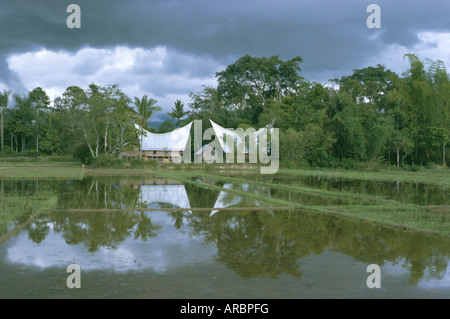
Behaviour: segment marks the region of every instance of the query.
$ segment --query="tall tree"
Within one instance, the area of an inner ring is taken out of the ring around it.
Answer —
[[[147,126],[148,120],[152,117],[153,112],[162,110],[162,108],[156,105],[157,100],[150,98],[145,94],[141,99],[135,96],[134,103],[136,107],[136,111],[135,114],[136,120],[141,129],[140,134],[140,159],[142,159],[142,145],[144,132],[143,131]]]
[[[170,108],[172,109],[172,112],[168,113],[169,116],[177,120],[176,125],[177,127],[181,118],[190,113],[188,112],[190,111],[185,111],[184,108],[184,106],[180,100],[176,100],[174,104],[175,108],[174,107]]]
[[[26,149],[26,142],[28,137],[32,132],[32,122],[34,118],[33,109],[32,109],[29,96],[25,95],[21,96],[16,94],[13,97],[15,101],[15,113],[14,111],[15,118],[14,131],[15,135],[21,137],[21,152],[23,153]]]
[[[387,69],[383,65],[378,65],[375,67],[368,67],[361,69],[357,69],[353,70],[353,74],[349,76],[344,76],[339,80],[337,81],[340,86],[340,91],[346,91],[354,98],[356,102],[363,102],[367,101],[371,104],[376,106],[378,110],[383,110],[385,96],[393,87],[393,82],[397,76],[395,73]]]
[[[409,69],[404,75],[405,87],[403,94],[407,96],[407,102],[405,112],[405,127],[409,130],[413,148],[411,154],[411,161],[422,165],[438,160],[440,151],[445,154],[445,148],[448,142],[448,122],[446,114],[446,110],[448,107],[447,92],[449,79],[445,67],[441,61],[435,61],[427,59],[420,59],[416,56],[412,54],[405,55],[411,65]]]
[[[429,129],[431,140],[431,145],[434,151],[434,160],[438,161],[439,155],[437,149],[441,149],[441,153],[442,165],[446,166],[446,148],[450,141],[450,77],[443,62],[439,60],[431,62],[428,71],[428,76],[434,91],[434,106],[431,110],[433,120],[430,128]]]
[[[40,87],[37,87],[30,92],[29,93],[29,97],[31,105],[32,109],[33,108],[36,115],[34,122],[35,123],[36,137],[36,149],[37,155],[39,152],[39,133],[40,135],[39,129],[40,119],[39,115],[40,111],[47,109],[50,103],[49,97],[48,96],[44,90]]]
[[[6,108],[8,104],[9,98],[11,92],[6,90],[2,91],[4,92],[0,92],[0,123],[1,143],[1,151],[3,154],[4,150],[4,108]]]
[[[132,142],[136,135],[135,133],[136,131],[132,119],[135,113],[134,109],[130,106],[131,100],[126,96],[124,96],[117,101],[116,101],[112,116],[113,122],[111,133],[113,136],[112,140],[115,144],[114,146],[117,150],[120,158],[122,158],[122,152],[126,150],[131,150],[133,146]]]
[[[228,107],[241,109],[244,117],[251,120],[252,124],[256,124],[259,116],[266,106],[266,100],[275,100],[281,102],[284,97],[296,94],[303,79],[299,74],[301,70],[299,65],[303,60],[299,56],[287,61],[280,60],[278,56],[257,58],[246,55],[230,65],[223,71],[216,74],[218,85],[217,89],[220,97]]]

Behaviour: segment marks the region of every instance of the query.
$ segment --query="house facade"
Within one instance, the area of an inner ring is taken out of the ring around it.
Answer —
[[[190,147],[188,144],[192,122],[183,127],[179,128],[167,133],[152,133],[135,124],[135,126],[139,133],[139,139],[142,146],[142,155],[144,160],[154,160],[162,162],[180,161],[185,151],[186,147]],[[140,149],[134,149],[136,150],[125,152],[122,156],[126,158],[133,157],[140,157]],[[143,132],[142,141],[140,132]]]

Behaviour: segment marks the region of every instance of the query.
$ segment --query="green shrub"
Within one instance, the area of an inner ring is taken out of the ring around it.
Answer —
[[[110,154],[101,154],[93,161],[93,165],[96,167],[107,168],[122,168],[123,166],[123,161],[117,158]]]
[[[89,148],[87,145],[83,144],[77,146],[74,151],[73,154],[74,159],[77,160],[86,165],[92,163],[93,159]]]
[[[24,156],[28,157],[37,158],[38,154],[36,150],[28,150],[24,152],[23,155]]]
[[[342,167],[344,169],[349,170],[358,168],[358,165],[354,160],[346,158],[343,158],[340,163],[340,167]]]

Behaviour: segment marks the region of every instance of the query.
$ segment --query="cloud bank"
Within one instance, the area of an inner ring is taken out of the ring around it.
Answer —
[[[354,69],[380,63],[397,72],[405,71],[404,53],[412,53],[450,63],[450,19],[446,16],[450,10],[450,3],[438,0],[420,1],[375,1],[381,7],[381,29],[368,29],[366,23],[368,15],[365,8],[374,1],[356,0],[326,1],[306,0],[219,0],[215,1],[199,0],[124,0],[33,1],[3,1],[0,5],[0,87],[23,93],[39,84],[48,91],[51,98],[69,85],[86,86],[90,81],[103,85],[116,82],[130,96],[148,94],[159,100],[164,108],[170,108],[176,98],[186,99],[190,91],[199,92],[202,85],[213,85],[215,74],[244,55],[261,56],[279,55],[284,60],[299,56],[303,58],[302,75],[309,79],[322,82],[348,74]],[[81,29],[70,29],[66,27],[67,7],[72,2],[81,7]]]

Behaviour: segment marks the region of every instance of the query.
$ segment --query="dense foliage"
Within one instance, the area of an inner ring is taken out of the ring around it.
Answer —
[[[274,121],[274,126],[280,129],[280,156],[283,163],[308,166],[350,166],[355,162],[388,163],[401,167],[417,165],[448,164],[447,155],[450,136],[450,80],[442,61],[421,61],[416,56],[409,54],[405,56],[410,62],[410,69],[400,76],[380,65],[354,70],[353,74],[332,80],[335,84],[333,88],[300,77],[300,57],[284,62],[276,56],[268,59],[245,56],[217,75],[218,87],[206,87],[200,94],[191,94],[192,117],[202,119],[209,118],[225,127],[262,127]]]
[[[411,68],[401,76],[380,65],[354,70],[352,74],[333,80],[334,86],[328,86],[307,80],[301,76],[301,56],[284,62],[277,56],[257,58],[246,55],[216,74],[217,87],[205,87],[201,93],[191,93],[190,111],[185,110],[181,101],[176,100],[169,115],[172,119],[165,121],[157,131],[145,126],[154,112],[160,110],[155,100],[146,96],[132,100],[115,85],[101,86],[92,83],[86,90],[72,85],[51,103],[44,90],[38,86],[25,96],[12,95],[15,104],[13,108],[6,108],[12,92],[0,92],[1,155],[62,155],[71,154],[85,162],[116,150],[120,152],[137,148],[142,137],[135,127],[134,122],[154,131],[166,132],[195,119],[202,120],[206,129],[209,125],[208,118],[225,127],[259,128],[271,123],[280,130],[280,155],[282,163],[300,166],[350,166],[355,162],[388,163],[401,167],[417,165],[449,164],[448,153],[450,134],[450,79],[442,61],[422,60],[411,54],[406,54]]]

